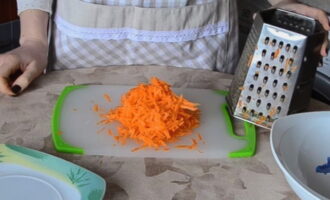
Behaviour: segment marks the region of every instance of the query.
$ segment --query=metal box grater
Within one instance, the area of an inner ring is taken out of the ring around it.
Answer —
[[[272,123],[278,118],[301,111],[308,106],[310,95],[317,66],[321,58],[320,49],[326,33],[319,22],[311,18],[291,12],[279,9],[273,9],[260,12],[256,17],[246,43],[234,77],[227,100],[232,114],[236,117],[266,128],[271,128]]]

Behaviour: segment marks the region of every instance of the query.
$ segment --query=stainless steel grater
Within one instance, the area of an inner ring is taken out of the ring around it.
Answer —
[[[227,100],[232,114],[236,117],[266,128],[271,128],[272,123],[278,118],[294,113],[298,112],[306,108],[309,102],[313,82],[316,69],[321,58],[320,53],[320,49],[326,33],[319,22],[311,18],[291,12],[279,9],[271,9],[259,13],[255,20],[247,40],[234,77]]]

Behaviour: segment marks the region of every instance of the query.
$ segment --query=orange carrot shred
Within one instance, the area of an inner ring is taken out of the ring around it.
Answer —
[[[197,136],[199,141],[202,141],[203,144],[205,144],[205,140],[204,139],[200,133],[199,132]]]
[[[103,95],[104,99],[108,102],[111,102],[112,101],[111,97],[107,94],[105,94]]]
[[[114,136],[113,132],[112,131],[112,130],[109,129],[107,133],[109,134],[107,135]]]
[[[94,112],[98,112],[99,111],[99,107],[98,104],[94,104],[93,109]]]
[[[169,149],[168,144],[178,141],[182,137],[192,134],[193,130],[200,125],[200,111],[197,104],[189,101],[183,97],[177,95],[171,90],[171,86],[165,82],[153,77],[149,84],[140,84],[123,95],[121,99],[121,105],[103,114],[99,115],[101,119],[99,123],[103,125],[110,124],[114,122],[119,122],[120,124],[117,128],[118,135],[113,135],[113,133],[108,131],[108,134],[112,136],[117,143],[125,145],[127,141],[131,139],[140,145],[130,151],[134,152],[146,148],[151,148],[155,150],[161,150],[168,151]],[[196,139],[192,139],[193,143],[192,145],[181,145],[182,148],[186,148],[192,150],[197,149],[198,143]]]
[[[106,128],[107,127],[103,127],[97,131],[97,134],[99,134],[103,132]]]

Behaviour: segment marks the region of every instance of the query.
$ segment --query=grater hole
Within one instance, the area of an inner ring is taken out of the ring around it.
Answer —
[[[267,97],[269,95],[270,91],[268,90],[265,91],[265,96]]]
[[[265,85],[268,81],[268,77],[266,77],[268,76],[264,77],[263,82]]]
[[[288,83],[283,83],[282,87],[285,92],[288,88]]]
[[[289,60],[289,64],[291,67],[294,61],[293,57],[292,59],[291,57]]]
[[[271,45],[274,46],[275,46],[277,41],[275,40],[277,39],[273,39]]]
[[[272,85],[274,86],[272,87],[276,87],[278,83],[278,81],[276,80],[274,80]]]
[[[248,104],[251,100],[251,96],[248,96],[246,99],[246,100]]]
[[[280,59],[279,59],[282,64],[285,58],[285,56],[284,55],[280,56]]]
[[[257,94],[260,94],[262,90],[262,88],[260,87],[258,87],[257,92]]]
[[[293,53],[296,53],[298,49],[297,45],[296,47],[295,45],[293,48]]]
[[[274,100],[277,98],[278,95],[275,91],[272,96]]]
[[[254,80],[257,80],[259,76],[259,74],[257,72],[253,77]]]
[[[271,121],[271,118],[268,114],[266,118],[266,119],[268,122]]]
[[[254,115],[255,113],[254,109],[251,109],[250,111],[251,115]]]
[[[264,66],[264,70],[267,71],[269,68],[269,64],[265,64]]]
[[[263,115],[263,113],[261,112],[257,115],[260,117],[264,116]]]
[[[290,72],[289,70],[286,75],[288,79],[289,78],[290,78],[292,74],[291,70]]]
[[[279,105],[277,108],[277,113],[279,114],[281,111],[281,107]]]
[[[280,99],[281,102],[284,102],[285,98],[285,95],[282,95]]]
[[[265,56],[267,52],[265,48],[262,52],[262,57],[266,57]]]
[[[272,52],[271,55],[271,59],[272,61],[275,57],[275,52]]]
[[[276,71],[276,66],[273,66],[271,70],[272,73],[274,74]]]
[[[247,108],[245,107],[244,108],[243,106],[242,111],[244,114],[247,110]]]
[[[261,100],[259,98],[256,103],[256,106],[259,107],[261,103]]]
[[[270,39],[268,38],[270,37],[266,37],[264,41],[265,44],[267,45],[268,44]]]
[[[280,41],[279,44],[279,48],[282,48],[284,44],[283,41]]]
[[[279,70],[279,75],[282,76],[284,72],[284,69],[283,68]]]
[[[285,49],[287,50],[285,51],[289,51],[291,47],[291,45],[289,44],[287,44]]]
[[[252,91],[254,87],[254,85],[252,84],[249,86],[249,90]]]
[[[269,110],[271,107],[271,103],[269,103],[266,105],[266,109]]]
[[[262,64],[262,62],[260,61],[257,62],[257,67],[260,68]]]

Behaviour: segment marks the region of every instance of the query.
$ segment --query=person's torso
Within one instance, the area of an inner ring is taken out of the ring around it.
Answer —
[[[232,73],[236,65],[238,55],[237,46],[237,32],[236,5],[234,0],[125,0],[58,0],[54,19],[52,51],[53,62],[50,63],[56,69],[122,65],[155,65],[209,69]]]

